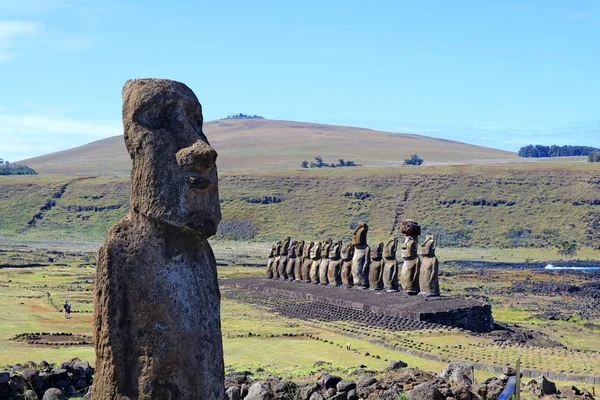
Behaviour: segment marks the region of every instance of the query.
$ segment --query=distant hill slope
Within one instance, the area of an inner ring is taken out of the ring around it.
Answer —
[[[322,156],[325,162],[335,162],[339,159],[351,160],[366,166],[384,166],[401,165],[404,159],[415,153],[425,159],[425,164],[441,164],[502,162],[518,160],[516,153],[467,144],[459,142],[417,135],[391,133],[359,128],[288,121],[260,119],[223,119],[204,123],[204,130],[212,145],[219,152],[218,165],[220,170],[255,168],[299,168],[303,160],[312,161],[315,156]],[[115,136],[70,149],[22,161],[42,174],[117,175],[130,173],[130,159],[124,148],[123,136]]]

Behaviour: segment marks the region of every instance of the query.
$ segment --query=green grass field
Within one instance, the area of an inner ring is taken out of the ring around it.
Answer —
[[[344,168],[321,170],[243,170],[222,172],[220,178],[220,193],[223,218],[221,225],[222,234],[241,220],[248,228],[234,233],[254,242],[271,242],[291,233],[297,239],[322,240],[326,237],[349,239],[353,226],[360,220],[368,221],[370,227],[369,240],[375,242],[399,234],[398,228],[401,218],[411,218],[420,222],[426,230],[438,235],[440,247],[469,247],[463,252],[476,259],[478,248],[510,248],[511,257],[497,252],[496,258],[550,260],[558,259],[553,246],[557,241],[575,239],[581,248],[579,257],[597,259],[600,246],[600,164],[555,161],[549,162],[510,164],[418,167]],[[128,208],[128,178],[104,176],[81,180],[68,176],[16,176],[0,178],[0,235],[12,239],[102,242],[107,229],[126,213]],[[260,198],[265,196],[277,196],[283,201],[273,204],[248,203],[247,198]],[[366,192],[371,196],[361,201],[352,196],[353,192]],[[54,196],[63,186],[65,190],[60,199]],[[40,216],[32,226],[28,224],[39,212]],[[458,250],[451,257],[461,258]],[[52,205],[47,209],[42,209],[49,201]]]
[[[583,323],[596,321],[544,321],[530,317],[536,314],[535,307],[527,308],[522,299],[492,298],[496,320],[546,332],[567,345],[566,349],[504,344],[496,345],[490,337],[469,335],[456,329],[393,332],[348,321],[304,321],[272,313],[265,308],[229,298],[223,298],[221,311],[225,362],[230,369],[254,371],[256,377],[281,376],[299,380],[313,379],[322,368],[314,364],[319,361],[327,363],[327,368],[347,377],[363,364],[369,369],[381,370],[389,364],[389,360],[400,359],[415,367],[436,373],[444,368],[445,362],[433,361],[386,348],[382,344],[394,343],[406,348],[440,356],[447,359],[498,365],[512,364],[520,357],[524,368],[545,369],[572,374],[593,374],[600,369],[600,349],[595,332]],[[0,263],[25,264],[36,262],[50,265],[39,267],[0,268],[0,298],[5,310],[0,316],[0,364],[43,360],[56,363],[75,357],[95,362],[92,346],[56,346],[34,345],[10,339],[19,333],[48,332],[68,332],[87,335],[91,334],[93,303],[94,258],[88,253],[59,253],[28,249],[3,250],[0,254]],[[237,277],[262,276],[263,268],[246,267],[229,261],[238,258],[236,251],[248,252],[250,262],[259,258],[256,245],[249,243],[236,250],[235,243],[220,242],[215,248],[219,263],[230,265],[219,267],[219,278],[226,279]],[[533,273],[538,280],[570,279],[538,271],[504,270],[489,270],[484,286],[510,285],[511,281],[524,279]],[[452,294],[463,293],[463,288],[482,283],[476,272],[452,267],[450,276],[442,278],[442,291]],[[66,320],[60,311],[62,303],[67,299],[72,303],[74,312],[71,320]],[[476,376],[480,381],[493,375],[489,372],[477,371]],[[543,304],[543,299],[533,299],[538,306]],[[345,350],[346,343],[351,343],[351,351]]]

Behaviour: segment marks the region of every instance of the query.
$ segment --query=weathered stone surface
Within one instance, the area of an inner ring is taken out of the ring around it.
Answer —
[[[372,290],[381,290],[383,287],[383,282],[382,277],[384,261],[383,258],[383,250],[384,246],[383,242],[378,242],[375,246],[371,248],[371,252],[370,257],[371,261],[369,269],[369,288]]]
[[[294,271],[294,277],[295,281],[302,281],[302,270],[304,262],[304,256],[303,258],[305,243],[306,242],[302,240],[302,241],[297,242],[295,252],[297,256],[297,258]]]
[[[331,388],[335,389],[337,384],[341,381],[342,381],[342,378],[328,374],[323,374],[318,378],[317,382],[322,388],[327,389],[331,389]]]
[[[310,257],[312,261],[309,275],[311,283],[315,284],[319,284],[319,271],[321,260],[322,245],[319,241],[312,246],[310,253]]]
[[[301,276],[302,276],[302,281],[306,282],[310,282],[310,274],[311,268],[313,261],[311,258],[311,253],[313,248],[315,244],[314,242],[310,242],[304,246],[303,255],[303,260]]]
[[[382,276],[383,286],[386,291],[398,291],[398,266],[396,257],[398,242],[398,238],[390,238],[385,245],[383,253],[384,263]]]
[[[336,386],[337,391],[340,392],[349,392],[352,390],[356,389],[357,385],[354,381],[343,380],[339,382],[338,382]]]
[[[328,269],[330,260],[329,257],[329,252],[333,244],[332,240],[329,238],[322,243],[321,252],[321,258],[319,268],[319,283],[322,285],[328,285]]]
[[[356,385],[357,383],[357,388],[363,388],[368,387],[374,385],[377,381],[377,379],[373,377],[367,375],[363,375],[357,380]]]
[[[342,284],[341,275],[342,261],[341,256],[341,252],[343,244],[341,240],[333,243],[330,248],[328,253],[329,261],[328,267],[327,278],[329,285],[335,286],[339,286]]]
[[[411,390],[407,392],[406,400],[444,400],[443,396],[437,388],[432,382],[425,382],[418,385]]]
[[[232,386],[228,388],[227,389],[225,395],[227,399],[228,400],[240,400],[242,399],[241,395],[241,391],[239,387],[237,386]]]
[[[370,248],[367,244],[368,225],[363,222],[359,222],[357,227],[352,236],[352,243],[354,247],[354,254],[352,260],[352,276],[354,285],[360,288],[366,288],[369,284],[368,280],[370,264]]]
[[[63,393],[60,389],[56,388],[50,388],[45,392],[43,396],[43,400],[64,400],[65,398],[64,394]]]
[[[435,254],[436,242],[435,238],[431,234],[427,234],[425,240],[422,244],[420,253],[421,257],[421,261],[419,273],[419,281],[420,295],[431,297],[432,296],[440,296],[438,272],[439,272],[439,262]]]
[[[220,299],[214,255],[206,239],[215,234],[221,216],[219,204],[216,155],[202,131],[203,120],[201,106],[193,92],[183,84],[169,80],[140,79],[127,81],[123,90],[123,121],[126,146],[132,159],[130,213],[109,230],[105,244],[99,249],[95,295],[94,332],[96,355],[96,371],[93,389],[93,399],[160,399],[164,398],[193,399],[203,398],[224,399],[224,372],[220,322]]]
[[[404,260],[400,274],[400,282],[402,287],[408,294],[413,295],[418,294],[420,290],[419,287],[419,276],[420,260],[417,253],[417,236],[407,236],[402,246],[402,257]]]
[[[249,388],[248,393],[244,398],[244,400],[274,400],[274,394],[270,386],[265,383],[260,382],[256,382]]]
[[[406,362],[399,360],[392,360],[390,363],[390,364],[386,369],[385,371],[391,372],[392,371],[396,371],[408,367],[408,365]]]
[[[450,361],[446,367],[439,375],[441,377],[448,380],[455,385],[462,384],[469,386],[474,382],[474,368],[473,364]]]
[[[352,267],[352,261],[354,253],[354,247],[351,243],[347,243],[343,248],[341,252],[342,265],[341,272],[341,280],[343,285],[347,287],[353,286]]]
[[[288,253],[291,242],[291,238],[289,236],[284,239],[279,250],[278,273],[279,280],[280,279],[288,280],[287,271]]]
[[[37,394],[32,390],[26,390],[23,394],[23,399],[26,400],[38,400]]]

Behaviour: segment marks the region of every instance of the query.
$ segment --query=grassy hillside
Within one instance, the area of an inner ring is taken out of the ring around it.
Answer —
[[[335,162],[339,159],[351,160],[366,166],[380,166],[401,165],[404,159],[417,152],[429,165],[443,163],[470,163],[515,161],[519,158],[516,153],[423,136],[383,132],[359,128],[286,121],[258,119],[224,119],[205,123],[204,130],[213,146],[219,153],[218,165],[221,170],[250,168],[298,168],[303,160],[311,161],[316,156],[322,156],[325,162]],[[22,161],[42,174],[72,174],[79,175],[128,174],[130,167],[130,159],[125,149],[122,135],[97,141],[80,147]]]
[[[391,235],[399,235],[397,222],[406,217],[415,219],[440,236],[442,244],[448,246],[474,246],[539,247],[548,246],[560,239],[575,239],[581,245],[600,248],[600,165],[591,163],[546,162],[533,164],[512,164],[449,166],[367,168],[225,171],[220,174],[220,193],[223,213],[222,232],[236,235],[246,240],[270,241],[287,234],[311,240],[320,240],[327,236],[347,239],[358,220],[366,220],[370,225],[370,241],[382,240]],[[0,236],[54,240],[67,239],[101,241],[106,229],[125,213],[128,207],[128,177],[99,177],[87,179],[75,179],[69,176],[0,177]],[[269,204],[255,203],[270,196],[281,201]]]

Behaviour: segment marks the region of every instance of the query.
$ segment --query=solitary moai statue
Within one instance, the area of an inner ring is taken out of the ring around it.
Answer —
[[[342,284],[341,279],[341,272],[342,262],[341,255],[342,241],[338,241],[333,243],[329,250],[328,279],[329,285],[335,286],[339,286]]]
[[[296,251],[295,249],[297,259],[296,260],[294,272],[294,277],[295,281],[299,282],[302,281],[302,268],[304,260],[303,255],[304,251],[305,241],[301,240],[303,241],[298,241],[296,245]]]
[[[288,251],[288,258],[286,266],[286,274],[288,278],[291,282],[295,280],[295,267],[296,269],[297,256],[296,252],[297,248],[297,241],[293,241],[290,245]]]
[[[266,270],[266,277],[269,279],[273,279],[274,274],[273,267],[275,257],[276,245],[273,245],[270,251],[269,252]]]
[[[280,278],[279,269],[279,263],[282,245],[281,241],[278,241],[275,245],[274,258],[272,267],[273,271],[273,279],[278,279]]]
[[[439,264],[438,260],[435,254],[436,242],[435,238],[429,232],[426,236],[424,241],[421,246],[421,263],[419,276],[421,295],[431,297],[440,295],[439,282],[438,276]]]
[[[383,255],[384,260],[383,275],[383,281],[384,289],[389,292],[393,292],[398,291],[398,265],[396,256],[398,243],[398,238],[390,238],[386,244],[384,248]]]
[[[352,236],[352,243],[354,248],[354,252],[352,266],[352,273],[354,285],[358,288],[361,289],[368,287],[368,278],[370,262],[370,249],[367,242],[368,225],[363,222],[359,222],[357,227]]]
[[[280,249],[278,267],[279,279],[287,280],[288,278],[286,269],[287,265],[288,255],[291,239],[288,235],[283,241]]]
[[[220,298],[215,258],[207,239],[215,234],[221,217],[216,162],[217,155],[202,132],[203,119],[201,106],[193,92],[183,83],[160,79],[128,80],[123,89],[123,119],[125,144],[132,160],[130,203],[129,213],[108,231],[105,244],[99,249],[95,290],[94,333],[96,364],[92,397],[97,400],[202,399],[224,399],[224,368],[220,321]]]
[[[383,242],[378,242],[371,250],[371,263],[369,269],[369,286],[371,290],[380,290],[383,288],[382,275],[384,262],[383,257],[383,250],[384,246]]]
[[[342,285],[346,287],[353,287],[352,266],[352,261],[354,253],[354,248],[352,243],[347,243],[343,248],[341,252],[342,265],[341,274]]]
[[[401,271],[400,280],[402,287],[407,294],[414,295],[419,293],[419,274],[420,260],[418,256],[417,246],[418,244],[418,237],[420,234],[420,228],[419,224],[411,220],[403,220],[401,231],[407,236],[402,246],[402,257],[404,261]]]
[[[329,238],[323,242],[321,250],[321,259],[319,267],[319,283],[322,285],[328,285],[328,268],[330,260],[329,259],[329,251],[332,246],[332,240]]]
[[[310,277],[310,282],[314,284],[319,284],[319,268],[321,260],[321,242],[316,242],[312,247],[310,251],[310,257],[312,261],[309,275]]]
[[[313,260],[311,258],[311,254],[313,246],[315,245],[313,241],[304,246],[303,255],[302,273],[301,271],[302,281],[309,283],[311,282],[310,273]]]

